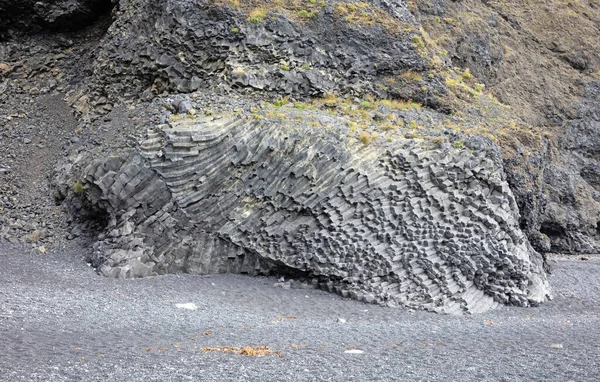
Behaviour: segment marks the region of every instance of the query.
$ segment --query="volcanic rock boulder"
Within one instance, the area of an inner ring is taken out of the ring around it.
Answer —
[[[94,247],[93,263],[102,274],[118,277],[137,277],[175,272],[204,273],[229,272],[259,274],[274,272],[301,275],[324,289],[367,302],[408,306],[441,312],[481,312],[503,303],[524,306],[541,304],[550,294],[540,255],[533,250],[518,226],[518,210],[499,166],[482,153],[456,149],[429,149],[410,141],[360,143],[347,128],[337,126],[294,128],[284,123],[236,117],[215,117],[177,122],[152,128],[139,148],[124,155],[95,160],[73,174],[82,183],[62,185],[71,205],[105,214],[106,224]]]

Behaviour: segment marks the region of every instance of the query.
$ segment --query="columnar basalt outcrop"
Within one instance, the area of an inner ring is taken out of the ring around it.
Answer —
[[[324,289],[366,302],[408,306],[447,313],[482,312],[503,303],[524,306],[541,304],[550,294],[540,255],[533,250],[518,226],[518,210],[500,167],[483,153],[453,148],[431,149],[408,140],[362,144],[341,124],[300,129],[288,124],[236,116],[221,116],[185,120],[153,127],[140,147],[122,155],[92,161],[70,175],[81,182],[75,190],[64,188],[72,201],[78,199],[82,210],[104,211],[106,223],[94,246],[93,264],[104,274],[117,277],[134,277],[179,272],[200,273],[233,272],[254,274],[285,273],[300,275]]]
[[[109,99],[115,96],[143,94],[148,97],[165,92],[189,92],[208,89],[226,93],[232,89],[302,97],[319,96],[327,92],[340,91],[356,94],[373,94],[397,96],[440,107],[444,86],[439,76],[425,77],[424,84],[403,83],[399,74],[409,70],[420,72],[427,69],[426,59],[413,40],[420,41],[418,25],[404,2],[378,1],[361,2],[357,5],[342,1],[311,2],[294,0],[281,2],[256,0],[238,3],[218,0],[164,0],[158,7],[154,0],[131,0],[121,6],[94,63],[92,87],[98,94]]]
[[[536,250],[543,252],[590,253],[600,252],[600,194],[595,184],[596,156],[576,142],[594,143],[594,130],[584,126],[596,123],[597,100],[590,96],[598,83],[597,36],[595,4],[567,4],[554,0],[545,5],[531,4],[538,12],[530,18],[530,6],[523,2],[513,6],[479,1],[450,2],[369,0],[285,1],[257,0],[240,1],[218,0],[132,0],[116,2],[108,0],[55,0],[23,8],[34,1],[0,0],[0,20],[8,4],[14,17],[6,24],[11,27],[24,21],[49,28],[76,27],[81,19],[84,25],[114,4],[111,24],[92,56],[83,84],[69,94],[69,99],[85,122],[111,110],[125,99],[137,98],[148,101],[159,95],[171,93],[209,92],[221,95],[260,95],[267,100],[286,97],[304,101],[332,93],[345,97],[410,100],[462,119],[454,127],[463,130],[479,130],[484,123],[489,125],[486,130],[500,140],[508,180],[521,212],[520,226]],[[512,106],[490,114],[490,102]],[[569,33],[557,33],[557,24],[566,27]],[[494,93],[498,98],[480,102]]]

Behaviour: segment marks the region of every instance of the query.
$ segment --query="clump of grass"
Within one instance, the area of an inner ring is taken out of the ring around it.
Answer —
[[[280,67],[281,70],[288,71],[290,70],[290,67],[288,65],[284,64],[283,63]]]
[[[301,102],[296,102],[295,104],[294,102],[294,107],[299,110],[314,109],[314,106],[311,105],[307,103]]]
[[[380,126],[381,130],[386,131],[394,130],[396,127],[395,125],[389,122],[385,123],[384,123]]]
[[[461,75],[463,79],[468,80],[472,79],[473,77],[471,73],[469,68],[466,68],[462,74]]]
[[[289,103],[289,97],[285,96],[287,97],[279,98],[279,99],[275,101],[273,105],[276,107],[280,107],[284,106],[284,105]]]
[[[482,95],[483,90],[485,86],[482,84],[476,84],[475,88],[471,87],[465,83],[463,79],[463,75],[452,77],[452,75],[448,74],[445,81],[446,85],[450,88],[461,91],[461,92],[470,94],[471,96],[478,97]]]
[[[372,4],[362,1],[358,1],[350,2],[342,1],[337,3],[334,9],[334,14],[341,17],[350,24],[373,25],[380,25],[385,28],[388,32],[395,33],[400,33],[412,27],[410,25],[399,21],[395,18],[391,16],[384,10]]]
[[[413,43],[417,49],[421,49],[425,48],[425,45],[421,37],[417,35],[414,35],[411,39]]]
[[[463,149],[465,147],[463,142],[461,141],[457,141],[454,143],[454,147],[458,149]]]
[[[311,68],[312,67],[308,64],[305,63],[301,65],[301,68],[305,70],[310,70]]]
[[[237,34],[240,31],[239,28],[235,27],[231,29],[231,33]]]
[[[419,82],[423,81],[423,77],[418,73],[413,72],[415,71],[409,70],[400,75],[401,78],[408,81]]]
[[[83,191],[84,187],[84,185],[80,182],[78,182],[73,185],[73,191],[76,193],[81,193]]]
[[[365,100],[361,102],[360,103],[360,107],[364,109],[369,109],[373,108],[373,107],[370,101]]]
[[[326,106],[331,107],[335,107],[339,102],[340,101],[337,96],[333,93],[325,93],[322,99],[318,100],[318,101]]]
[[[362,143],[367,146],[370,145],[371,142],[373,138],[368,132],[364,131],[360,133],[359,133],[358,137],[361,142]]]
[[[259,7],[251,11],[247,19],[248,22],[253,23],[262,23],[264,20],[268,12],[265,8]]]
[[[298,12],[299,16],[303,17],[301,18],[305,18],[312,19],[315,15],[315,13],[314,12],[310,12],[304,9]]]
[[[447,86],[452,87],[458,87],[460,85],[459,81],[456,80],[452,78],[447,78],[446,81],[445,80]]]
[[[442,135],[435,137],[431,139],[431,143],[438,148],[443,146],[444,144],[444,136],[440,136]]]
[[[280,113],[279,113],[273,109],[268,109],[264,114],[265,117],[268,118],[273,118],[278,117],[282,114]]]

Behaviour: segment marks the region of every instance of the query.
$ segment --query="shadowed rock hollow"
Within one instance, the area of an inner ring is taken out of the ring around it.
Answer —
[[[299,129],[289,123],[257,120],[238,117],[209,117],[176,122],[151,128],[140,148],[118,157],[96,160],[71,177],[84,180],[78,190],[63,189],[74,204],[106,213],[108,223],[95,246],[93,262],[103,274],[118,277],[138,277],[175,272],[204,273],[230,272],[255,274],[282,273],[301,275],[320,287],[366,302],[413,307],[442,312],[481,312],[503,303],[525,306],[542,303],[550,293],[540,255],[533,250],[518,226],[518,209],[500,168],[483,153],[466,150],[426,148],[411,140],[363,145],[334,117],[328,126]]]
[[[119,0],[47,0],[43,1],[27,0],[0,0],[0,40],[4,31],[9,30],[16,34],[38,32],[48,29],[58,31],[76,30],[89,25],[104,15],[109,14],[114,5]]]

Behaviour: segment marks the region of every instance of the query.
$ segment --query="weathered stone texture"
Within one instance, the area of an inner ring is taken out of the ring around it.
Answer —
[[[116,19],[107,34],[94,65],[93,87],[100,95],[110,97],[143,93],[149,97],[153,94],[165,92],[191,92],[201,89],[216,89],[225,93],[232,89],[268,92],[273,94],[305,97],[322,95],[326,92],[341,91],[356,94],[375,94],[416,100],[428,105],[439,106],[439,95],[445,92],[444,86],[438,77],[424,79],[424,83],[416,87],[387,80],[407,70],[424,71],[428,66],[410,38],[418,34],[418,28],[414,18],[404,2],[370,1],[365,3],[383,13],[396,24],[403,36],[393,35],[382,25],[375,23],[368,25],[348,22],[334,10],[338,1],[329,1],[310,19],[291,20],[283,15],[286,4],[269,6],[269,2],[254,2],[271,11],[261,22],[247,22],[246,4],[240,7],[227,6],[228,2],[209,0],[165,0],[158,7],[153,0],[131,0],[120,6]]]
[[[481,153],[455,149],[431,150],[407,141],[365,146],[348,137],[349,130],[335,127],[298,130],[280,123],[226,117],[189,120],[153,128],[139,149],[123,156],[97,160],[83,170],[84,190],[70,196],[86,200],[84,204],[107,212],[108,225],[95,246],[94,264],[105,274],[124,278],[176,272],[205,273],[223,272],[266,273],[270,271],[301,274],[322,288],[363,301],[391,305],[403,305],[450,313],[485,311],[501,303],[525,306],[541,303],[550,294],[540,255],[533,251],[518,225],[518,209],[498,165]]]

